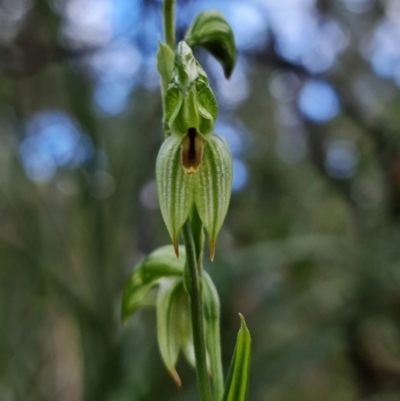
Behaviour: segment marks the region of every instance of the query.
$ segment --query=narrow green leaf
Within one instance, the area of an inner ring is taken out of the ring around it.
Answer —
[[[237,340],[228,376],[222,401],[247,401],[248,397],[248,393],[250,370],[251,342],[251,338],[244,319],[240,313],[241,323],[241,327],[239,331]]]
[[[228,146],[225,140],[221,137],[217,135],[212,135],[205,140],[203,160],[198,171],[195,176],[196,180],[194,186],[194,200],[197,210],[207,232],[209,237],[210,255],[212,260],[214,257],[216,239],[225,218],[228,208],[230,200],[232,184],[232,157]]]
[[[156,165],[156,177],[159,201],[161,212],[176,251],[177,257],[179,254],[178,242],[180,229],[187,219],[193,203],[193,175],[185,174],[181,161],[181,138],[171,134],[164,142],[158,154]]]
[[[157,70],[160,76],[161,80],[161,85],[163,96],[164,97],[172,76],[172,74],[174,67],[174,61],[175,57],[174,53],[171,48],[164,43],[159,40],[159,46],[157,54]]]
[[[180,328],[177,322],[179,318],[179,300],[183,284],[181,278],[171,278],[162,280],[157,300],[157,318],[158,342],[161,355],[164,363],[177,385],[181,387],[181,381],[175,367],[179,353],[180,343]]]
[[[223,373],[221,357],[220,336],[220,305],[218,293],[212,280],[206,271],[203,271],[203,283],[204,305],[204,314],[206,326],[206,336],[207,346],[210,362],[211,377],[214,397],[216,401],[221,401],[223,394]]]
[[[193,49],[198,46],[204,47],[207,50],[220,62],[224,70],[225,75],[228,79],[232,72],[236,62],[237,54],[233,32],[230,26],[223,16],[219,12],[207,11],[198,15],[185,36],[185,40]]]
[[[183,272],[185,256],[185,249],[181,246],[181,251],[184,257],[181,260],[176,258],[173,247],[169,245],[157,249],[145,258],[135,267],[126,284],[123,295],[121,311],[121,317],[124,322],[132,315],[136,312],[139,307],[143,305],[150,290],[158,283],[161,278],[175,276],[181,276]]]

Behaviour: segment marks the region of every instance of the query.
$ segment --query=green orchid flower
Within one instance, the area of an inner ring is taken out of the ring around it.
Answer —
[[[169,130],[169,135],[162,145],[157,158],[156,169],[156,176],[161,212],[177,254],[179,257],[179,232],[195,206],[203,225],[207,231],[209,239],[210,257],[214,258],[216,239],[226,215],[230,199],[232,183],[232,156],[225,140],[213,132],[217,113],[217,104],[213,93],[209,85],[207,75],[195,59],[189,46],[183,41],[178,44],[171,80],[166,91],[165,102],[165,115]]]

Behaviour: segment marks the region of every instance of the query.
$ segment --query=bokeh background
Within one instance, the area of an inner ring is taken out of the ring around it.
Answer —
[[[221,10],[233,27],[239,50],[238,64],[229,82],[224,79],[220,65],[203,51],[196,53],[207,72],[221,107],[216,130],[227,139],[234,157],[234,183],[230,209],[219,239],[215,263],[205,263],[219,290],[222,307],[223,362],[227,371],[239,326],[238,311],[245,315],[253,340],[250,401],[399,401],[400,397],[400,2],[396,0],[177,0],[178,38],[182,37],[196,14],[205,9]],[[155,61],[158,38],[162,37],[161,0],[0,0],[0,401],[186,401],[198,399],[194,374],[183,360],[178,365],[184,388],[177,389],[162,365],[156,342],[155,309],[142,310],[123,328],[118,315],[123,285],[136,262],[153,249],[170,242],[159,211],[155,183],[154,161],[162,141],[160,93]]]

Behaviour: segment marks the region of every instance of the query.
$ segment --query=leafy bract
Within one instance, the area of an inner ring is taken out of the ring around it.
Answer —
[[[168,86],[171,79],[174,66],[174,61],[175,57],[174,53],[171,48],[164,43],[159,40],[159,46],[157,54],[157,70],[160,76],[161,80],[162,94],[163,92],[164,96]]]
[[[164,101],[168,86],[169,85],[174,67],[174,63],[175,55],[171,48],[164,43],[159,40],[159,46],[157,54],[157,70],[160,76],[161,80],[161,91],[163,110],[163,129],[167,138],[170,134],[170,130],[166,120],[165,101]]]

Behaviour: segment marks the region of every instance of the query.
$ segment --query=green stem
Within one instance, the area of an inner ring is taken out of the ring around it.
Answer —
[[[175,0],[164,0],[164,5],[163,9],[164,19],[165,39],[167,44],[171,49],[175,50]]]
[[[213,401],[207,368],[204,323],[203,300],[202,291],[201,270],[199,269],[195,242],[190,221],[188,220],[183,227],[183,233],[186,251],[186,266],[188,278],[188,289],[190,301],[193,336],[194,346],[196,361],[196,372],[201,401]]]
[[[223,396],[224,384],[221,355],[220,336],[220,310],[219,299],[217,291],[211,279],[209,277],[210,282],[208,288],[213,290],[211,295],[210,293],[210,298],[218,301],[210,305],[204,304],[204,313],[207,324],[207,333],[206,337],[207,347],[209,353],[210,367],[212,374],[211,380],[214,399],[216,401],[221,401]],[[193,208],[191,219],[191,226],[197,254],[198,268],[201,276],[203,271],[202,262],[203,261],[204,235],[202,222],[195,206]],[[203,276],[203,280],[208,278]],[[205,299],[206,295],[202,295]]]

